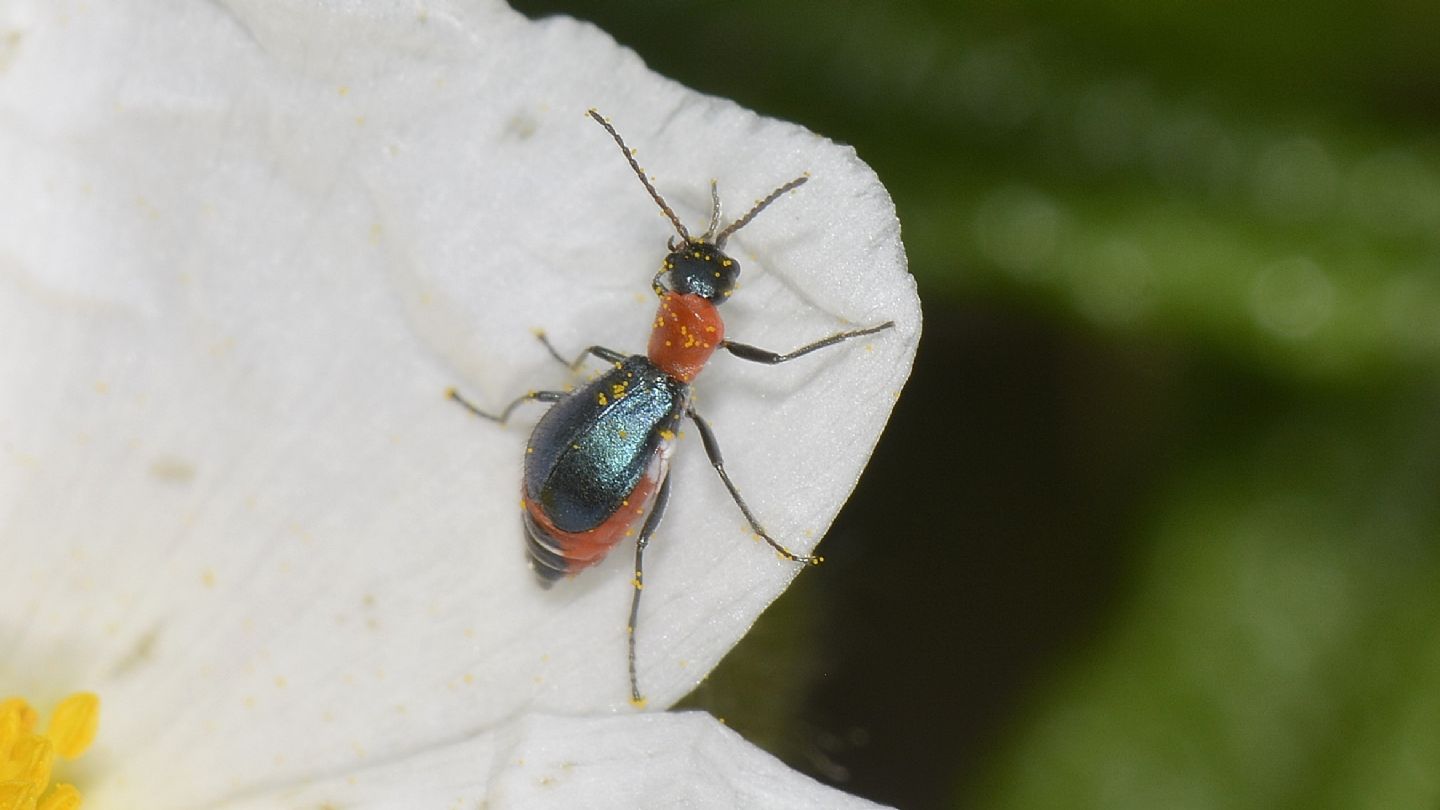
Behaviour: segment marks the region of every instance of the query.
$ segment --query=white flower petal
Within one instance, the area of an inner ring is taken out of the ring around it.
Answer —
[[[726,316],[733,338],[783,350],[847,325],[895,319],[897,329],[775,369],[720,356],[698,385],[697,405],[717,429],[731,473],[772,533],[804,552],[823,532],[854,482],[908,373],[920,320],[888,196],[851,150],[660,80],[596,29],[566,19],[534,24],[493,3],[439,2],[422,9],[334,2],[139,2],[72,5],[31,0],[0,7],[0,32],[10,44],[0,67],[0,449],[0,685],[40,698],[78,687],[100,691],[105,705],[94,767],[97,800],[157,807],[192,803],[390,757],[482,731],[525,711],[628,711],[623,627],[631,593],[626,549],[595,571],[542,593],[524,564],[516,505],[523,440],[534,411],[507,430],[470,418],[442,395],[454,383],[488,405],[565,377],[530,334],[541,327],[568,350],[596,343],[641,350],[654,306],[647,286],[670,232],[607,136],[582,115],[592,105],[614,118],[681,216],[701,227],[714,176],[732,213],[804,169],[814,178],[731,240],[746,273]],[[702,678],[797,571],[756,545],[692,437],[677,452],[673,505],[651,549],[639,634],[641,678],[654,708],[669,706]]]
[[[316,808],[484,807],[490,810],[539,810],[665,808],[736,810],[771,808],[833,810],[876,808],[875,804],[826,787],[797,774],[703,712],[602,718],[569,718],[529,715],[491,735],[425,751],[375,768],[348,773],[293,789],[283,789],[225,804],[215,810],[260,810],[264,808]]]

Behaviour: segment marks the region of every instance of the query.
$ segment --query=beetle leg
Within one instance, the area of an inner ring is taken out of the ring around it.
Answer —
[[[687,408],[686,413],[699,429],[704,447],[710,462],[747,520],[752,530],[784,558],[791,561],[814,565],[821,563],[823,558],[816,555],[804,555],[796,554],[780,544],[767,533],[750,510],[725,470],[722,455],[714,433],[706,421],[692,408]]]
[[[773,365],[789,361],[826,347],[857,337],[873,334],[895,326],[891,321],[876,326],[863,329],[842,332],[834,334],[786,353],[778,353],[753,346],[724,339],[721,345],[733,355],[744,360]]]
[[[588,356],[593,355],[611,364],[619,364],[627,358],[623,353],[612,350],[602,346],[592,345],[567,365],[573,370],[578,370]]]
[[[634,590],[627,629],[629,673],[632,690],[632,704],[638,708],[645,706],[645,700],[640,694],[636,669],[636,631],[640,601],[643,588],[643,554],[653,532],[663,516],[668,500],[670,488],[670,480],[667,475],[661,485],[651,509],[643,525],[637,541],[636,548],[633,584]]]
[[[503,424],[507,421],[512,412],[520,405],[526,402],[535,401],[550,403],[558,402],[566,396],[565,392],[549,391],[532,391],[512,401],[498,416],[485,411],[466,399],[454,388],[449,388],[446,392],[447,397],[457,402],[473,414],[482,418]]]
[[[597,345],[590,346],[572,361],[565,359],[549,340],[547,335],[541,330],[535,333],[549,352],[556,360],[573,370],[578,370],[588,356],[593,355],[613,364],[622,362],[627,357],[623,353]]]

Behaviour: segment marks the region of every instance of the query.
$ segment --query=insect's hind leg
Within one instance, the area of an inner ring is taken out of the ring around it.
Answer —
[[[670,487],[670,480],[668,474],[660,488],[650,512],[645,521],[637,541],[636,548],[633,584],[634,589],[627,630],[629,678],[632,691],[632,705],[642,709],[646,702],[642,696],[638,686],[636,659],[636,630],[640,602],[643,589],[643,554],[652,534],[660,522],[668,502]]]
[[[558,402],[566,396],[565,392],[549,391],[531,391],[514,400],[499,414],[492,414],[482,409],[462,396],[454,387],[446,390],[446,396],[459,404],[476,416],[502,424],[506,423],[509,417],[518,406],[530,401],[536,401],[550,403]]]
[[[768,534],[751,511],[724,468],[723,458],[716,437],[707,422],[692,408],[688,408],[686,413],[699,430],[707,457],[750,525],[751,529],[780,555],[787,560],[812,565],[819,565],[824,558],[817,555],[802,555],[791,551]]]

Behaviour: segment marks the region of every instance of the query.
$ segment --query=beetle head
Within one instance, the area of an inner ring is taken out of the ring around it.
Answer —
[[[695,294],[715,304],[721,303],[730,296],[740,271],[739,263],[729,257],[715,244],[699,241],[672,243],[670,252],[664,260],[657,280],[666,290],[681,294]]]

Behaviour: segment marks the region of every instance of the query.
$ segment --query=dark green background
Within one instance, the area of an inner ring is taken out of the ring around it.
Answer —
[[[1440,807],[1440,133],[1440,2],[1144,3],[1117,0],[1006,4],[815,2],[517,2],[525,14],[567,13],[596,22],[669,77],[855,145],[894,194],[927,316],[915,372],[862,485],[826,541],[827,566],[804,576],[687,705],[707,708],[796,767],[862,796],[907,807]]]

